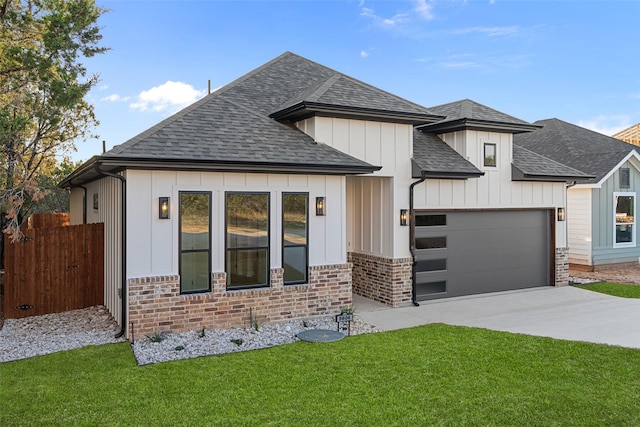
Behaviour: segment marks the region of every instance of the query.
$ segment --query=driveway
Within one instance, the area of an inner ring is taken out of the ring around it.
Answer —
[[[365,321],[386,330],[392,330],[434,323],[443,323],[452,325],[476,327],[508,332],[570,340],[613,345],[632,348],[640,348],[640,300],[615,297],[569,286],[537,288],[421,302],[419,307],[412,306],[397,308],[390,308],[354,295],[354,305],[357,315]]]

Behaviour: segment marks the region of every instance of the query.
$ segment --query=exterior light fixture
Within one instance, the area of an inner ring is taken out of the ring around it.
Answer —
[[[325,216],[325,197],[316,197],[316,216]]]
[[[170,197],[159,197],[159,219],[169,219],[170,217]]]
[[[565,221],[566,217],[566,215],[565,208],[561,207],[557,208],[557,221]]]
[[[407,226],[408,224],[408,210],[405,209],[401,209],[400,212],[400,225],[403,226]]]

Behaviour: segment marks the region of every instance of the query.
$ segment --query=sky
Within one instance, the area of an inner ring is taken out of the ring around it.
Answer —
[[[133,137],[207,94],[209,81],[213,91],[288,50],[292,52],[427,107],[468,98],[526,121],[556,118],[609,135],[640,122],[640,0],[566,0],[544,1],[510,0],[325,0],[263,1],[233,0],[151,1],[96,0],[97,5],[108,10],[98,21],[103,35],[102,45],[111,49],[105,54],[83,60],[90,73],[99,75],[100,81],[87,96],[100,123],[92,132],[99,138],[78,141],[70,159],[81,162],[101,153],[104,140],[107,150]]]

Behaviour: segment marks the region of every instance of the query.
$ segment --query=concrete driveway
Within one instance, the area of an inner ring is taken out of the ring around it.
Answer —
[[[508,332],[570,340],[613,345],[632,348],[640,348],[640,299],[621,298],[567,286],[537,288],[421,302],[419,307],[412,306],[391,308],[354,295],[354,307],[358,316],[365,321],[386,330],[392,330],[434,323],[476,327]]]

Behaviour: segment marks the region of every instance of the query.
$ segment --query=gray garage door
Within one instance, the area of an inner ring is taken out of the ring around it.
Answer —
[[[521,211],[472,211],[416,212],[416,269],[417,299],[421,300],[544,286],[550,285],[550,231],[548,210],[525,210]]]

